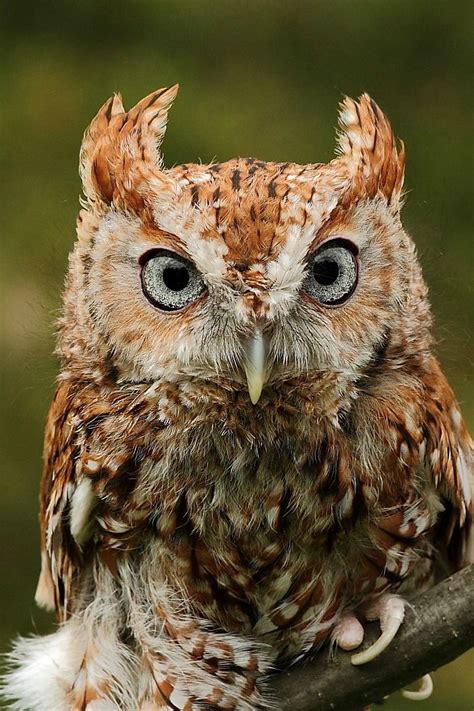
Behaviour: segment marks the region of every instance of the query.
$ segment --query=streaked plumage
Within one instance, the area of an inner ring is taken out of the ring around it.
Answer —
[[[472,510],[472,445],[451,391],[431,351],[431,316],[414,246],[399,219],[405,157],[381,111],[368,96],[342,102],[338,156],[328,164],[278,164],[249,159],[165,169],[158,151],[177,87],[153,93],[126,113],[118,95],[106,102],[85,135],[80,158],[85,200],[78,221],[78,237],[70,262],[57,349],[62,371],[47,423],[41,496],[42,568],[37,601],[56,610],[60,626],[53,635],[17,644],[18,669],[10,677],[10,691],[21,709],[233,709],[269,708],[262,677],[270,670],[311,654],[332,638],[341,643],[337,625],[352,612],[357,616],[386,593],[411,594],[469,560],[469,532]],[[167,251],[194,263],[206,289],[184,310],[168,311],[153,306],[144,294],[140,273],[144,256]],[[351,245],[359,279],[344,303],[320,304],[305,290],[310,258],[325,243]]]

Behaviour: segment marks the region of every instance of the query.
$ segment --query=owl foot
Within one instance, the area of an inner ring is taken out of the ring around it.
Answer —
[[[346,613],[341,619],[334,629],[332,636],[333,641],[342,649],[348,651],[359,647],[363,640],[364,634],[364,628],[356,616],[352,613]]]
[[[405,609],[405,603],[403,599],[395,595],[389,594],[385,594],[375,601],[365,612],[365,618],[368,620],[379,620],[382,634],[370,647],[352,656],[350,661],[355,665],[361,665],[373,660],[388,647],[397,633],[399,628],[403,621]],[[419,693],[417,692],[407,692],[410,693]]]

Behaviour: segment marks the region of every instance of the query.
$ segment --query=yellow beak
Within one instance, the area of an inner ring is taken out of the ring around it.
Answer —
[[[244,367],[247,379],[248,389],[251,402],[255,405],[260,398],[266,379],[266,346],[264,336],[258,327],[253,334],[248,338],[245,350]]]

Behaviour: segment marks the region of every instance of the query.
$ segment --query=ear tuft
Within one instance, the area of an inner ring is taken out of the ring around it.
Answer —
[[[165,133],[169,109],[178,91],[178,84],[171,87],[159,89],[143,99],[129,111],[125,112],[120,94],[115,94],[106,101],[97,114],[84,134],[80,155],[80,171],[85,197],[89,203],[101,203],[110,204],[117,193],[122,196],[133,189],[133,173],[143,174],[147,171],[159,171],[162,166],[159,149]],[[126,165],[128,174],[123,173]]]
[[[340,105],[338,142],[336,151],[348,165],[352,176],[354,194],[363,197],[373,197],[383,195],[391,207],[398,211],[404,178],[405,154],[404,145],[401,141],[398,150],[395,138],[388,120],[375,102],[368,94],[364,94],[356,101],[347,96]]]

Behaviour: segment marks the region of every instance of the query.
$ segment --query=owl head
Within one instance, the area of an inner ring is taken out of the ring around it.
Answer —
[[[398,146],[386,117],[368,95],[342,101],[336,158],[327,164],[274,163],[242,158],[206,165],[190,163],[165,169],[160,151],[170,106],[177,93],[177,86],[152,93],[127,112],[116,94],[103,105],[84,136],[79,163],[84,195],[78,222],[78,239],[71,257],[60,350],[64,366],[98,378],[142,382],[198,379],[244,392],[254,405],[265,392],[308,380],[308,375],[347,384],[361,380],[381,354],[390,351],[398,368],[428,347],[429,316],[426,295],[412,242],[401,225],[400,212],[404,170],[404,148]]]

